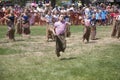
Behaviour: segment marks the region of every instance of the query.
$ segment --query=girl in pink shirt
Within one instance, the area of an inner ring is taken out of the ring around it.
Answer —
[[[66,43],[65,36],[66,28],[66,24],[70,24],[69,25],[71,24],[64,21],[64,16],[62,15],[60,15],[59,20],[58,22],[55,22],[54,27],[55,27],[54,31],[55,29],[56,39],[56,51],[57,57],[60,57],[60,52],[64,52],[66,48]]]

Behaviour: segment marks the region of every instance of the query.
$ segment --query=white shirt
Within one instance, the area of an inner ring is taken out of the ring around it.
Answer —
[[[120,16],[119,14],[116,18],[116,20],[120,20]]]

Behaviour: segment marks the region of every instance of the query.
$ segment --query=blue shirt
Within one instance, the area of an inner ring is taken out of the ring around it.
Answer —
[[[103,10],[101,13],[101,17],[102,19],[106,19],[107,13],[108,12]]]
[[[96,20],[100,19],[100,13],[96,13]]]
[[[24,20],[27,21],[28,21],[28,16],[23,16]]]

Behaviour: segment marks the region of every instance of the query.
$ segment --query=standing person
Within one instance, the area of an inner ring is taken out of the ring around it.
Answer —
[[[44,1],[40,0],[38,4],[39,7],[43,7],[43,2]]]
[[[100,11],[98,10],[96,10],[96,15],[95,13],[96,21],[97,26],[98,24],[101,25],[100,21],[101,23],[101,20]]]
[[[50,38],[54,40],[55,39],[53,34],[55,34],[53,30],[54,30],[53,25],[53,17],[51,13],[51,11],[49,11],[45,17],[47,23],[46,30],[46,37],[48,42]]]
[[[91,40],[95,40],[96,38],[96,21],[95,16],[95,12],[93,12],[91,20],[90,24],[91,22]]]
[[[118,40],[120,36],[120,12],[116,17],[115,25],[113,26],[113,30],[111,36],[114,37],[117,35]]]
[[[51,5],[51,1],[49,0],[44,0],[45,8],[46,12],[47,11],[49,10]]]
[[[15,29],[14,25],[15,17],[13,10],[10,9],[8,12],[8,13],[4,18],[6,21],[8,27],[8,31],[7,34],[6,34],[9,39],[15,41],[14,34],[15,36]]]
[[[82,5],[82,4],[81,0],[79,0],[77,6],[78,4],[79,9]]]
[[[23,33],[22,31],[24,37],[25,36],[30,37],[30,27],[29,16],[28,11],[25,10],[25,11],[22,16],[22,20],[23,20],[22,24],[23,30],[22,29]]]
[[[22,19],[21,14],[16,18],[18,18],[17,21],[16,25],[17,27],[17,34],[21,35],[22,33]]]
[[[62,15],[60,15],[59,20],[58,22],[55,22],[54,27],[55,27],[54,31],[55,29],[56,39],[56,53],[58,58],[60,55],[61,50],[63,52],[64,52],[66,48],[66,43],[65,36],[66,26],[67,24],[72,25],[69,23],[64,21],[64,16]]]
[[[120,37],[120,13],[119,13],[116,19],[117,24],[116,22],[117,26],[116,24],[117,28],[116,26],[117,30],[117,36],[118,40]]]
[[[90,20],[88,15],[86,15],[84,21],[84,26],[85,24],[84,28],[83,39],[83,43],[86,38],[87,42],[89,42],[90,32],[91,32],[90,27]]]
[[[70,29],[70,25],[67,25],[66,28],[66,32],[65,33],[66,37],[70,37],[71,34]],[[67,22],[70,22],[70,17],[68,13],[69,12],[65,12],[64,20]]]
[[[30,17],[29,22],[30,20],[30,25],[34,25],[35,24],[35,20],[36,12],[35,14],[33,10],[31,10]]]
[[[102,10],[101,13],[101,20],[102,22],[101,23],[103,26],[106,25],[107,13],[107,11],[106,10]]]

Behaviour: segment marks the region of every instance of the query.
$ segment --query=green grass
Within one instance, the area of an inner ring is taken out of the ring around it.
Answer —
[[[45,32],[46,30],[45,26],[39,27],[41,26],[33,26],[32,25],[31,30],[32,28],[31,35],[35,35],[33,36],[38,35],[45,35],[47,33]],[[71,32],[73,33],[77,33],[83,31],[83,26],[77,26],[73,25],[72,27],[71,25]]]
[[[31,29],[32,31],[31,36],[35,37],[37,35],[38,39],[31,38],[30,40],[25,39],[22,41],[14,42],[2,43],[2,40],[4,40],[4,36],[0,37],[1,41],[0,46],[0,80],[120,80],[120,48],[119,39],[118,41],[117,39],[115,43],[104,44],[100,43],[95,43],[83,44],[82,42],[71,45],[68,46],[66,52],[61,55],[63,55],[61,59],[57,58],[54,52],[55,47],[54,46],[54,42],[52,42],[46,43],[41,37],[45,36],[45,27],[36,26],[32,26]],[[97,30],[97,35],[101,38],[100,41],[106,37],[109,38],[111,27],[98,27]],[[71,31],[73,35],[70,39],[74,37],[73,42],[68,43],[75,43],[74,39],[80,39],[73,36],[78,35],[83,33],[83,27],[81,26],[71,26]],[[8,30],[4,27],[0,27],[0,31],[1,29],[0,35],[4,35],[6,30]],[[17,37],[19,37],[18,34]],[[78,50],[77,52],[75,51]]]
[[[13,54],[17,54],[22,52],[23,51],[17,50],[6,48],[0,48],[0,55],[4,55]]]
[[[35,35],[33,36],[38,35],[45,35],[46,31],[45,33],[46,29],[46,27],[44,26],[40,27],[42,26],[31,26],[32,32],[31,30],[31,35]]]
[[[83,26],[79,26],[81,25],[77,26],[73,25],[75,26],[71,26],[71,33],[76,33],[84,31],[83,30]]]
[[[0,26],[0,39],[5,37],[7,31],[7,27],[3,26]]]
[[[8,58],[5,59],[1,58],[0,61],[1,65],[0,70],[0,76],[1,80],[119,80],[120,78],[120,64],[119,59],[120,55],[119,51],[120,49],[120,45],[108,45],[106,50],[99,50],[99,48],[90,52],[92,54],[90,54],[86,52],[83,54],[76,57],[67,58],[62,60],[56,60],[53,58],[54,59],[49,58],[53,56],[37,57],[26,57]]]
[[[40,27],[42,26],[31,26],[31,35],[34,36],[42,36],[40,35],[44,36],[46,33],[46,27],[44,26]],[[0,31],[1,29],[0,34],[0,39],[2,38],[6,38],[5,37],[7,30],[7,26],[0,26]],[[71,32],[74,33],[80,32],[84,29],[83,28],[82,26],[72,26],[71,28]],[[17,38],[19,35],[16,34]]]

